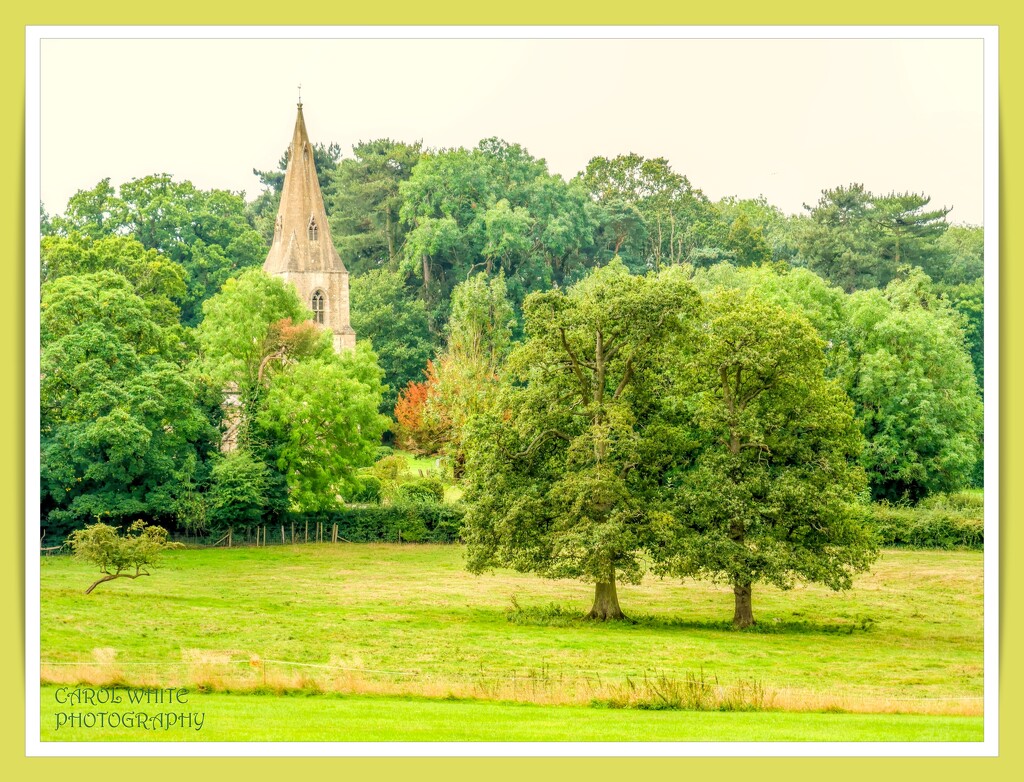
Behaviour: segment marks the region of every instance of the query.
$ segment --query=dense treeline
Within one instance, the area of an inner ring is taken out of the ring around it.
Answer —
[[[528,337],[530,309],[549,291],[565,291],[611,265],[636,279],[668,272],[708,306],[728,295],[756,296],[762,308],[747,327],[767,329],[789,317],[802,318],[822,345],[821,381],[842,390],[864,444],[855,457],[873,498],[909,502],[979,483],[983,349],[983,230],[947,223],[948,208],[933,208],[923,193],[873,194],[857,183],[827,191],[801,215],[788,216],[762,198],[711,200],[665,160],[631,154],[593,160],[568,182],[519,145],[491,138],[470,149],[424,150],[420,144],[381,139],[357,144],[349,157],[336,145],[316,146],[315,157],[335,242],[351,274],[352,322],[361,343],[354,355],[335,357],[292,290],[260,274],[288,160],[258,174],[265,188],[254,202],[222,190],[203,191],[163,173],[77,192],[60,215],[42,214],[42,526],[55,536],[100,516],[122,521],[142,517],[170,525],[210,530],[272,522],[289,513],[333,513],[362,493],[381,438],[389,426],[400,445],[446,456],[457,478],[472,454],[472,422],[494,412],[505,380],[528,370],[507,363]],[[683,543],[675,540],[676,559],[664,567],[684,573]],[[239,447],[227,456],[218,447],[226,431]],[[694,444],[684,436],[674,451],[687,454]],[[639,329],[642,319],[633,312],[625,326]],[[716,467],[707,460],[701,468],[712,481]]]

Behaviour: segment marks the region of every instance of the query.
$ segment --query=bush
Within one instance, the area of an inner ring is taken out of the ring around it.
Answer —
[[[926,509],[933,509],[954,511],[979,518],[983,518],[984,506],[984,497],[983,492],[966,490],[947,494],[943,493],[931,495],[920,502],[916,507]]]
[[[385,483],[398,481],[409,471],[409,461],[407,457],[401,454],[392,454],[379,459],[370,469],[375,476]]]
[[[872,505],[869,516],[869,525],[876,533],[882,546],[952,549],[959,548],[982,549],[984,541],[984,522],[980,499],[968,498],[969,492],[961,492],[950,495],[934,495],[915,507],[889,505],[885,502]]]
[[[442,503],[444,499],[444,486],[439,478],[429,477],[430,478],[413,479],[400,485],[397,490],[395,496],[396,503],[405,501],[418,502],[433,502]]]
[[[351,494],[350,501],[357,503],[379,503],[381,498],[383,484],[381,480],[373,474],[367,473],[361,473],[357,478],[358,489]]]

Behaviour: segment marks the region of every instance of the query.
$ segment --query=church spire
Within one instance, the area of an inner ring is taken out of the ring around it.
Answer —
[[[333,243],[314,161],[314,152],[305,124],[300,94],[295,125],[288,155],[288,160],[272,244],[263,268],[269,274],[278,275],[293,283],[304,302],[313,312],[315,321],[332,329],[336,350],[354,346],[355,336],[349,322],[348,273]]]

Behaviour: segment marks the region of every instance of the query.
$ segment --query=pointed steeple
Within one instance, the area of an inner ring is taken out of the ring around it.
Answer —
[[[345,271],[345,267],[333,244],[315,165],[313,147],[309,140],[300,101],[293,133],[272,246],[264,265],[264,270],[272,274],[288,271],[327,270]]]
[[[309,140],[300,99],[288,160],[272,244],[263,267],[268,274],[278,275],[293,283],[307,307],[314,311],[314,319],[334,331],[335,350],[354,346],[355,336],[349,321],[348,273],[333,243],[315,165],[313,147]]]

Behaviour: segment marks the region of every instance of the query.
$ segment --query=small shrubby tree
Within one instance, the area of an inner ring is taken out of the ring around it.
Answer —
[[[211,471],[210,487],[207,496],[207,523],[216,530],[229,529],[237,525],[244,528],[255,527],[261,523],[268,503],[268,491],[271,478],[270,469],[265,462],[255,458],[246,450],[236,450],[217,459]]]
[[[87,526],[72,533],[67,540],[75,556],[97,565],[104,575],[84,591],[89,595],[99,584],[119,578],[135,578],[151,575],[147,569],[154,566],[159,556],[168,549],[181,548],[182,544],[169,541],[167,532],[164,528],[138,520],[129,525],[126,536],[119,535],[117,528],[100,522]]]
[[[786,589],[798,579],[820,582],[834,589],[849,588],[854,573],[867,569],[877,553],[874,539],[862,522],[866,477],[857,460],[864,443],[850,402],[838,384],[825,378],[822,343],[807,320],[767,302],[757,292],[718,291],[709,297],[707,315],[693,345],[684,345],[677,365],[679,404],[689,415],[698,442],[693,460],[673,475],[675,519],[659,530],[660,543],[651,550],[660,572],[686,577],[722,579],[733,586],[735,602],[734,624],[740,628],[753,624],[752,585],[761,581]]]

